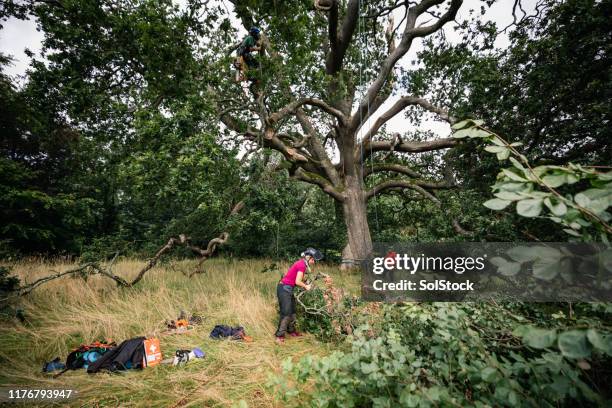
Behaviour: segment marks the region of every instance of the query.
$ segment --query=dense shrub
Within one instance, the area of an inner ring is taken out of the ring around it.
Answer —
[[[526,325],[527,319],[514,313],[513,307],[467,303],[385,305],[380,316],[382,330],[377,331],[364,325],[348,338],[351,350],[345,352],[337,351],[323,358],[307,356],[295,364],[289,359],[285,362],[282,376],[274,379],[273,384],[284,398],[304,406],[334,407],[451,406],[515,406],[604,405],[607,391],[597,385],[607,383],[603,367],[612,363],[612,336],[603,334],[608,330],[603,326],[590,338],[586,330],[567,330],[562,319],[552,319],[559,328],[547,332]]]

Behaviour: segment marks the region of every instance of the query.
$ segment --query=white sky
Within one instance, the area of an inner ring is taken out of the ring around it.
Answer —
[[[43,33],[36,30],[36,25],[34,21],[24,21],[12,19],[4,23],[4,27],[0,32],[0,50],[4,53],[14,57],[13,65],[5,69],[6,73],[14,77],[18,77],[24,74],[30,62],[24,51],[27,48],[36,53],[40,52]],[[483,18],[496,22],[499,27],[504,27],[512,21],[512,6],[515,0],[500,0],[489,9]],[[450,132],[449,125],[429,119],[419,127],[423,130],[431,130],[441,136],[447,136]],[[387,129],[393,132],[403,132],[410,129],[411,124],[404,118],[401,113],[388,122]],[[479,10],[483,3],[478,0],[465,0],[457,16],[457,21],[461,21],[468,16],[468,11],[472,9]],[[407,64],[416,57],[416,53],[423,48],[420,40],[414,42],[411,50],[400,63]],[[453,29],[453,23],[449,23],[445,26],[446,38],[451,42],[459,40]],[[397,97],[388,100],[376,114],[379,114],[387,110],[397,99]],[[501,47],[507,46],[507,40],[502,36],[495,45]],[[530,12],[535,0],[524,0],[522,5],[528,7]],[[373,115],[369,123],[373,123],[378,115]],[[401,15],[395,21],[399,22]]]

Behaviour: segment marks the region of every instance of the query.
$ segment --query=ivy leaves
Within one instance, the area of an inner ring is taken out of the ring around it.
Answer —
[[[484,150],[494,154],[501,161],[509,160],[512,166],[501,170],[492,189],[495,197],[482,204],[486,207],[498,211],[505,209],[515,202],[517,215],[528,218],[544,217],[564,226],[563,231],[573,236],[589,239],[593,230],[599,232],[605,241],[612,232],[612,228],[609,224],[612,216],[607,210],[612,204],[612,171],[608,168],[600,169],[571,163],[566,166],[545,165],[532,167],[525,156],[516,149],[521,143],[509,143],[496,134],[482,127],[484,121],[467,119],[452,125],[454,138],[463,138],[482,139],[487,145]],[[576,192],[572,185],[589,186],[586,190]],[[565,188],[564,194],[556,189]]]
[[[591,358],[592,353],[596,352],[605,354],[612,357],[612,335],[603,333],[596,329],[559,331],[555,329],[545,329],[532,326],[519,326],[514,330],[513,334],[521,338],[524,344],[535,349],[557,349],[563,357],[574,360]]]

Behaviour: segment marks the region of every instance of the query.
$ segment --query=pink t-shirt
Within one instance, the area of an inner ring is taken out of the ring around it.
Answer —
[[[281,280],[282,283],[286,285],[295,286],[297,276],[298,272],[302,272],[306,273],[306,263],[304,259],[300,259],[293,264],[288,270],[287,272]]]

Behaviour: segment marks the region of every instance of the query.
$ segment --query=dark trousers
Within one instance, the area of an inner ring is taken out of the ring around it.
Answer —
[[[296,310],[296,304],[295,297],[293,293],[294,287],[280,283],[277,286],[277,296],[279,304],[280,315],[278,328],[276,334],[277,338],[283,336],[287,333],[291,333],[295,332]]]

